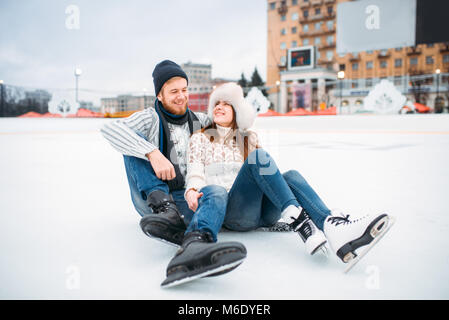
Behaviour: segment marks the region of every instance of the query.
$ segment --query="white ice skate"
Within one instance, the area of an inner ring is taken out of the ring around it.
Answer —
[[[332,249],[341,260],[345,263],[350,263],[347,271],[358,261],[361,256],[365,255],[378,240],[387,232],[394,222],[392,218],[386,214],[380,214],[378,215],[368,215],[355,219],[351,219],[349,215],[344,216],[332,215],[326,218],[324,225],[324,232]],[[356,253],[356,249],[367,246],[364,251],[360,253]]]
[[[292,205],[286,208],[282,213],[282,217],[284,221],[288,223],[294,232],[297,232],[305,244],[307,252],[312,255],[319,251],[320,251],[327,256],[328,254],[326,246],[327,240],[323,232],[318,229],[307,213],[304,209],[301,210],[297,207]]]

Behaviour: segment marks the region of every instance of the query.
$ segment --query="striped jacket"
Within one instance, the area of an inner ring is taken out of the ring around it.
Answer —
[[[149,108],[142,111],[137,112],[127,118],[119,119],[104,124],[100,130],[105,139],[112,145],[112,147],[122,154],[148,160],[145,155],[159,148],[159,118],[154,108]],[[178,156],[179,166],[184,177],[186,176],[187,164],[187,151],[190,135],[188,123],[179,126],[168,123],[169,130],[171,131],[171,138]],[[203,127],[209,125],[211,121],[207,114],[194,112]]]

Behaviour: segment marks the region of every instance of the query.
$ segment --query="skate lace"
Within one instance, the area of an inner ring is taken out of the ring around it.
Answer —
[[[337,226],[341,224],[352,224],[350,223],[354,222],[349,219],[349,215],[345,215],[347,216],[337,216],[329,217],[328,221],[332,224],[334,224]]]
[[[150,203],[149,206],[153,211],[153,213],[157,214],[162,212],[166,212],[167,208],[170,204],[177,204],[173,201],[171,200],[167,200],[165,201],[160,203],[156,205]]]
[[[306,239],[307,239],[312,235],[313,231],[310,223],[305,223],[299,228],[298,232],[302,234],[305,240]]]
[[[307,213],[304,209],[302,209],[301,214],[297,217],[292,217],[290,218],[294,221],[291,223],[290,222],[290,227],[292,230],[296,230],[301,224],[309,219],[309,215]]]
[[[190,243],[198,241],[204,241],[210,243],[214,242],[213,235],[208,232],[194,231],[190,233],[184,239],[184,241],[182,245],[182,247],[185,247],[189,245]]]

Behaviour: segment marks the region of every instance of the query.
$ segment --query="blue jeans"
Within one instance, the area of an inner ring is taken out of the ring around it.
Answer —
[[[190,223],[187,228],[186,233],[197,230],[206,231],[210,232],[212,234],[214,241],[217,241],[217,235],[222,227],[225,217],[228,198],[227,190],[223,187],[216,185],[207,185],[199,190],[204,194],[198,201],[198,207]]]
[[[225,188],[211,185],[202,188],[203,195],[199,200],[199,207],[195,213],[189,209],[188,205],[184,198],[185,189],[176,190],[171,193],[178,209],[184,217],[184,221],[187,226],[186,232],[197,231],[206,231],[211,233],[215,241],[217,241],[217,235],[222,226],[226,210],[227,198],[227,193]],[[147,199],[147,195],[156,190],[160,190],[169,195],[169,189],[167,184],[156,176],[154,170],[149,162],[139,158],[128,156],[124,156],[125,166],[133,204],[138,213],[142,216],[148,214],[152,214],[152,210],[148,207]]]
[[[251,153],[243,165],[229,193],[222,187],[213,185],[204,187],[200,191],[204,193],[192,221],[198,221],[198,226],[209,223],[210,231],[215,237],[222,225],[228,229],[236,231],[247,231],[266,226],[272,226],[280,219],[282,211],[290,205],[300,206],[306,210],[318,228],[322,229],[325,218],[329,215],[330,211],[304,178],[297,171],[291,170],[281,175],[274,161],[268,153],[261,148]]]

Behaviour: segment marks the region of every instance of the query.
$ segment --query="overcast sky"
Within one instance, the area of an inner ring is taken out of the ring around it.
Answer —
[[[120,91],[138,92],[145,87],[150,94],[154,93],[151,74],[155,65],[166,58],[181,64],[188,61],[212,64],[212,76],[238,79],[243,71],[249,78],[256,65],[264,81],[266,77],[266,0],[114,0],[0,0],[0,78],[7,84],[45,88],[74,88],[74,70],[76,66],[82,69],[79,88],[109,92]],[[76,24],[76,12],[68,10],[72,4],[79,10],[79,29]]]

